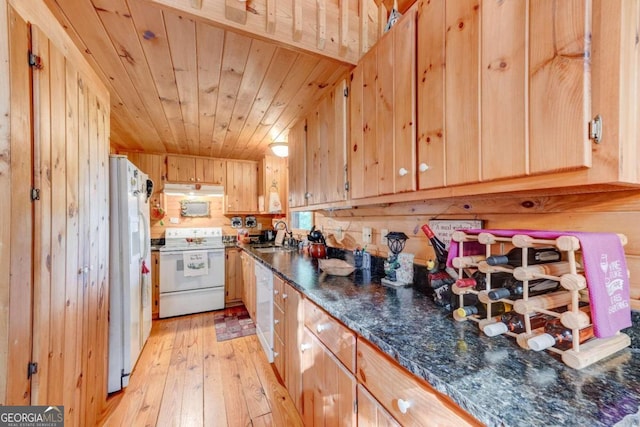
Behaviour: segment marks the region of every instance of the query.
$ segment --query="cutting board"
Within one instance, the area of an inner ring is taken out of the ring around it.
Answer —
[[[285,236],[285,230],[277,230],[277,231],[274,244],[276,245],[274,246],[282,246]]]

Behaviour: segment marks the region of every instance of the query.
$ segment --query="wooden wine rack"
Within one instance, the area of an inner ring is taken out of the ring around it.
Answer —
[[[451,238],[459,244],[459,254],[464,254],[464,243],[477,242],[486,246],[486,256],[460,256],[453,259],[453,266],[458,269],[459,277],[463,277],[464,270],[477,269],[486,274],[487,289],[480,291],[470,288],[462,288],[452,285],[452,292],[459,296],[459,306],[463,305],[464,294],[476,294],[479,301],[487,305],[487,315],[483,318],[473,316],[461,317],[454,311],[453,318],[458,321],[472,320],[476,322],[482,331],[486,325],[498,321],[498,317],[492,314],[492,304],[500,302],[512,305],[514,311],[524,316],[525,332],[519,333],[508,331],[503,334],[514,338],[520,347],[530,350],[527,340],[543,332],[542,328],[532,331],[529,315],[539,313],[558,318],[564,326],[572,330],[572,335],[577,338],[581,330],[591,324],[590,316],[580,308],[580,302],[589,303],[588,282],[575,255],[580,251],[580,242],[575,236],[561,236],[555,239],[538,239],[522,234],[517,234],[510,237],[502,237],[486,232],[475,234],[468,234],[463,231],[455,231]],[[630,337],[619,330],[616,335],[608,338],[593,338],[581,344],[578,339],[573,340],[572,348],[565,350],[552,347],[546,349],[561,355],[562,362],[574,369],[581,369],[615,353],[630,345]],[[523,282],[523,298],[518,300],[502,299],[493,302],[488,296],[488,292],[491,288],[491,275],[498,272],[510,273]],[[563,261],[551,264],[538,264],[527,267],[527,249],[537,246],[554,246],[563,253]],[[505,253],[506,245],[522,249],[523,265],[514,269],[506,266],[491,266],[482,260],[496,253]],[[541,278],[555,280],[561,284],[561,290],[551,293],[529,297],[528,292],[528,281]],[[622,245],[626,245],[627,237],[619,234]],[[566,311],[560,313],[552,309],[565,307]],[[491,252],[494,245],[500,246],[499,250]]]

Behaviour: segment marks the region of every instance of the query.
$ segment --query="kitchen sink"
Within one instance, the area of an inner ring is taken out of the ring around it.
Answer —
[[[277,246],[271,246],[267,247],[260,247],[254,248],[255,251],[261,253],[269,253],[284,252],[288,252],[296,250],[294,249],[296,248]]]

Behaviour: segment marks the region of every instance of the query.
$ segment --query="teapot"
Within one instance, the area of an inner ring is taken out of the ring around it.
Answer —
[[[326,258],[326,247],[324,242],[310,242],[308,250],[309,251],[309,255],[313,257],[314,258]]]
[[[325,244],[326,243],[323,235],[321,231],[316,229],[314,224],[307,237],[310,242],[316,242]]]

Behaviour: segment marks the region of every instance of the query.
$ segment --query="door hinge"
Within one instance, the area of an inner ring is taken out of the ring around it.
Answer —
[[[28,60],[29,66],[34,68],[37,69],[42,69],[43,67],[42,61],[41,57],[31,52],[29,52],[28,56]]]
[[[27,375],[28,379],[30,379],[32,375],[36,374],[38,371],[38,364],[33,362],[29,362],[28,365],[27,371]]]
[[[40,189],[36,188],[32,188],[31,191],[31,200],[33,201],[40,200]]]
[[[350,184],[349,186],[349,181],[346,181],[344,187],[345,191],[349,192],[347,191],[349,191]]]
[[[349,88],[348,86],[344,88],[343,93],[344,97],[348,97],[349,95]]]
[[[602,117],[598,113],[589,123],[589,138],[593,140],[593,141],[598,144],[602,141],[603,124]]]
[[[358,413],[358,403],[357,399],[355,399],[353,405],[355,415],[356,414]]]
[[[306,133],[307,131],[307,126],[305,123],[304,130]]]

